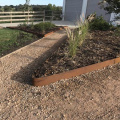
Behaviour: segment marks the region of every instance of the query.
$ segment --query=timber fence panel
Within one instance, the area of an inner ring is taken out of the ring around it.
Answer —
[[[61,13],[57,13],[54,11],[45,10],[43,11],[16,11],[4,12],[0,12],[0,23],[4,23],[8,22],[10,23],[22,21],[27,22],[27,23],[31,21],[33,22],[36,21],[43,21],[47,20],[48,22],[48,20],[53,21],[51,20],[56,20],[60,19],[60,17]]]
[[[45,11],[13,11],[9,12],[0,12],[0,22],[4,23],[5,22],[10,22],[10,23],[22,21],[28,22],[32,20],[37,21],[35,20],[39,21],[43,21],[44,17],[45,19],[44,12]]]

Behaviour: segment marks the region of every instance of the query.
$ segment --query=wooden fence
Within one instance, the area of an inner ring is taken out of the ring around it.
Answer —
[[[26,21],[24,22],[39,21],[51,20],[49,21],[56,20],[60,20],[61,13],[56,11],[13,11],[9,12],[0,12],[0,23],[9,22],[7,23],[11,22],[9,23],[18,22],[22,21],[20,22]]]

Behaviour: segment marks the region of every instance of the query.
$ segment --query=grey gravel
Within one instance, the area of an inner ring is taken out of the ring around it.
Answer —
[[[83,75],[68,79],[61,80],[55,83],[51,84],[47,86],[39,87],[35,87],[31,85],[31,74],[33,70],[34,72],[34,67],[39,64],[39,59],[43,58],[47,56],[44,52],[50,48],[54,44],[57,39],[65,36],[64,31],[61,31],[61,36],[59,31],[56,35],[56,33],[51,36],[48,36],[46,40],[44,39],[23,48],[15,52],[4,57],[0,58],[1,63],[0,70],[0,120],[120,120],[120,64],[113,65],[100,70],[91,72]],[[42,41],[42,47],[40,43],[40,41]],[[43,56],[41,57],[39,58],[39,56]]]
[[[8,91],[1,92],[0,97],[0,119],[3,120],[37,120],[119,120],[120,118],[120,64],[115,64],[117,65],[110,66],[100,70],[91,72],[83,75],[68,79],[61,80],[55,83],[51,84],[47,86],[39,87],[35,87],[25,84],[17,82],[12,86],[8,89]]]

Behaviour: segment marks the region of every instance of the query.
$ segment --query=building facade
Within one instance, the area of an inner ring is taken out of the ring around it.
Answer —
[[[110,21],[111,15],[112,14],[107,14],[105,10],[100,8],[100,6],[98,4],[100,0],[64,0],[63,3],[63,20],[70,21],[76,21],[80,18],[81,14],[82,16],[84,15],[86,17],[91,14],[94,13],[96,13],[97,17],[98,16],[102,15],[103,16],[105,20]]]

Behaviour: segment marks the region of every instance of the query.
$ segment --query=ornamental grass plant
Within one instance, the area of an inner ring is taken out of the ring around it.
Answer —
[[[69,28],[66,28],[67,35],[69,40],[68,39],[69,47],[68,46],[69,49],[69,56],[74,57],[76,54],[78,47],[80,47],[82,45],[88,34],[89,28],[89,24],[87,20],[83,20],[81,16],[80,20],[77,20],[77,26],[79,26],[75,29],[74,30]]]

